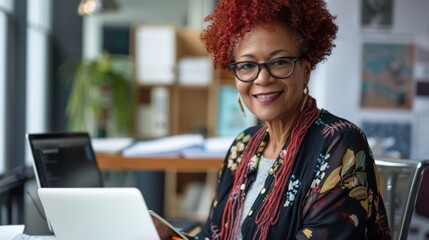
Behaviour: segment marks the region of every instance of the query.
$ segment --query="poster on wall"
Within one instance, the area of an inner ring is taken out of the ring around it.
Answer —
[[[414,49],[413,44],[391,43],[364,43],[362,48],[363,50],[362,58],[361,95],[360,103],[362,108],[378,108],[389,109],[408,110],[412,109],[413,87]]]
[[[381,158],[385,157],[392,158],[410,158],[411,150],[411,133],[412,135],[410,122],[374,121],[367,120],[363,121],[361,127],[368,139],[368,143],[369,143],[373,153],[376,158]]]
[[[361,23],[363,29],[389,29],[392,27],[393,11],[393,0],[361,0]]]

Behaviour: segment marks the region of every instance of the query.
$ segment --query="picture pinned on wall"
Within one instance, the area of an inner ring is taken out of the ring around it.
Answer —
[[[393,17],[393,0],[361,0],[361,22],[363,29],[389,29],[392,27]]]
[[[403,110],[409,110],[412,108],[413,88],[414,49],[414,44],[390,43],[363,43],[362,63],[361,96],[360,103],[362,108],[379,108]]]
[[[391,158],[410,158],[411,150],[411,124],[408,122],[392,122],[376,121],[366,120],[362,122],[361,127],[365,133],[368,139],[369,144],[375,157],[378,158],[388,157]]]

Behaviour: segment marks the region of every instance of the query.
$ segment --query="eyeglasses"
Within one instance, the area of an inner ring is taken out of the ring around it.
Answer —
[[[232,70],[237,78],[239,80],[243,82],[251,82],[255,80],[258,76],[263,67],[265,67],[270,75],[275,78],[280,79],[288,78],[293,72],[295,68],[295,63],[304,57],[304,55],[296,57],[284,57],[276,58],[264,63],[260,63],[249,61],[234,62],[229,65]]]

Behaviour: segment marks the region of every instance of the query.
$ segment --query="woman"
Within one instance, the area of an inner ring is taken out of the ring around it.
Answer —
[[[323,0],[224,0],[219,2],[213,13],[206,18],[211,23],[201,36],[208,51],[213,54],[215,67],[232,70],[239,94],[239,105],[242,101],[250,111],[265,124],[250,128],[238,135],[231,147],[219,176],[218,184],[208,221],[196,239],[391,239],[383,202],[377,186],[377,174],[373,158],[364,134],[357,126],[316,107],[316,100],[309,95],[308,86],[311,72],[318,63],[330,55],[337,30],[333,16],[329,13]]]

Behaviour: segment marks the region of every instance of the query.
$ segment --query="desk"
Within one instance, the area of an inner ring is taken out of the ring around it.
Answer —
[[[214,171],[218,171],[222,165],[223,159],[215,158],[193,159],[189,159],[181,157],[125,157],[119,154],[96,153],[96,156],[98,165],[101,170],[171,170],[187,172],[190,171],[201,172]]]
[[[180,202],[180,197],[177,191],[178,184],[185,184],[181,181],[178,181],[178,172],[193,173],[205,173],[206,177],[205,181],[207,186],[213,189],[216,185],[218,173],[219,169],[222,167],[223,159],[217,158],[192,159],[180,157],[125,157],[119,154],[101,153],[97,153],[96,156],[98,166],[102,171],[117,170],[135,171],[144,170],[163,171],[165,172],[164,207],[165,217],[173,219],[176,218],[182,218],[177,211],[177,207]],[[206,219],[206,216],[195,215],[195,213],[190,213],[185,218],[189,217],[193,220],[199,220]]]

